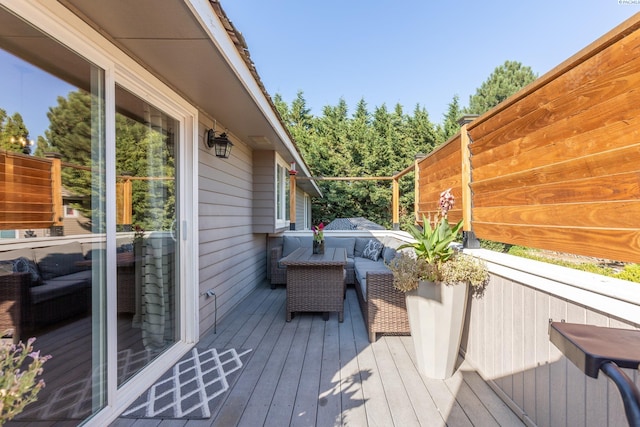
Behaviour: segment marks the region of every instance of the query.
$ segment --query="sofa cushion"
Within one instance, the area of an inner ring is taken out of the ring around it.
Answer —
[[[33,260],[34,258],[34,254],[33,249],[15,249],[17,250],[12,250],[0,252],[0,260],[7,260],[12,261],[21,257]]]
[[[292,252],[301,247],[312,247],[312,236],[286,236],[286,234],[283,238],[283,247],[282,256],[285,257],[291,254]]]
[[[366,283],[366,276],[368,272],[391,272],[387,267],[382,260],[374,261],[367,258],[355,257],[354,260],[354,267],[355,273],[357,280],[361,287],[363,297],[365,301],[367,300]]]
[[[343,248],[346,250],[346,254],[348,258],[353,258],[354,256],[355,245],[356,239],[349,237],[338,237],[332,236],[325,238],[325,247],[338,248]]]
[[[59,282],[66,281],[84,281],[88,283],[91,283],[93,271],[91,270],[85,270],[63,276],[61,276],[48,280],[47,283]]]
[[[367,237],[365,238],[361,237],[357,237],[356,240],[354,250],[354,256],[357,257],[362,257],[363,252],[366,246],[371,238]]]
[[[35,258],[43,280],[45,281],[59,276],[63,276],[84,270],[88,267],[79,264],[84,258],[82,252],[82,248],[80,243],[76,241],[61,245],[35,249]]]
[[[363,258],[367,258],[373,261],[377,261],[382,251],[383,247],[382,243],[375,239],[370,239],[363,251],[362,256]]]
[[[392,248],[388,246],[384,246],[382,253],[382,258],[385,264],[387,264],[387,265],[396,257],[397,253],[396,249]]]
[[[32,303],[36,304],[56,298],[78,292],[85,288],[90,288],[90,283],[91,282],[80,276],[70,275],[57,278],[59,279],[46,280],[43,285],[35,287],[31,289],[31,295]],[[81,273],[91,273],[90,271],[80,272]],[[64,306],[59,308],[64,311]]]

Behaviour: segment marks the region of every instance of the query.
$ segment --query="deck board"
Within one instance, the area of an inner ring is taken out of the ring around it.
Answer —
[[[119,419],[111,425],[121,427],[157,427],[170,426],[187,427],[216,426],[421,426],[524,425],[520,420],[468,364],[463,363],[453,378],[444,381],[428,379],[416,371],[411,337],[382,336],[373,344],[369,343],[354,289],[347,289],[344,323],[339,323],[336,312],[331,314],[328,321],[324,321],[321,313],[301,313],[294,316],[291,322],[285,322],[285,303],[286,291],[283,287],[272,290],[265,282],[219,323],[216,334],[209,330],[197,345],[201,348],[236,349],[253,349],[247,365],[225,396],[220,409],[207,420],[134,420]]]

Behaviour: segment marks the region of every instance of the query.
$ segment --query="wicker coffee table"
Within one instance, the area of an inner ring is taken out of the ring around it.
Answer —
[[[339,322],[343,322],[345,286],[344,282],[346,261],[346,250],[342,248],[326,248],[324,254],[313,254],[311,248],[299,248],[280,262],[287,267],[287,282],[286,289],[287,313],[286,318],[287,322],[291,321],[293,312],[338,312]]]

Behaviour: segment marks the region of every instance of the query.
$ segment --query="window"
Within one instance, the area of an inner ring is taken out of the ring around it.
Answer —
[[[13,239],[17,238],[17,234],[16,230],[0,230],[0,239]]]
[[[64,214],[65,218],[76,218],[78,217],[78,213],[76,209],[75,210],[72,206],[66,205],[64,207]]]
[[[288,169],[283,162],[278,161],[276,169],[276,224],[278,228],[281,228],[287,226],[290,220],[289,197],[289,180]]]

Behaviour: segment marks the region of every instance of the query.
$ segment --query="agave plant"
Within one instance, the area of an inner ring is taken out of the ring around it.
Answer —
[[[411,224],[408,231],[417,242],[400,245],[399,249],[406,248],[413,248],[415,252],[416,257],[424,260],[429,264],[439,264],[448,261],[454,253],[454,248],[450,246],[455,240],[458,233],[462,227],[462,221],[458,222],[455,226],[451,227],[446,217],[443,216],[432,228],[431,225],[423,214],[423,226],[421,230]]]

